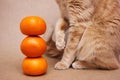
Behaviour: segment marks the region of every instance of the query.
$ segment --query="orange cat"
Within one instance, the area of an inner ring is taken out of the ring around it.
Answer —
[[[63,54],[61,61],[56,64],[55,67],[57,69],[67,69],[72,65],[73,68],[76,69],[92,68],[111,69],[115,69],[119,68],[118,57],[118,56],[120,53],[120,0],[56,0],[60,8],[61,13],[61,17],[56,24],[54,32],[52,36],[52,40],[49,41],[48,44],[49,45],[48,50],[49,53],[54,56]]]

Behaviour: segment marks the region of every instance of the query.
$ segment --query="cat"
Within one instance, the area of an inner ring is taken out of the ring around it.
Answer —
[[[55,64],[55,69],[61,70],[64,69],[69,69],[70,65],[71,66],[75,69],[118,69],[120,65],[119,64],[119,59],[118,57],[120,53],[120,0],[56,0],[61,12],[61,17],[57,22],[53,33],[50,40],[48,42],[48,53],[49,53],[53,56],[58,56],[62,55],[62,57],[60,61]]]

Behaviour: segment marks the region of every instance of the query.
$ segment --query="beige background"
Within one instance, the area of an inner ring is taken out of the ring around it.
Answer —
[[[22,18],[29,15],[36,15],[40,16],[45,19],[47,24],[47,28],[50,29],[50,27],[54,25],[56,21],[59,17],[59,11],[57,6],[54,0],[0,0],[0,80],[120,80],[120,70],[113,70],[109,71],[105,70],[75,70],[71,68],[72,69],[64,70],[54,70],[54,64],[59,60],[47,57],[46,58],[47,60],[49,65],[47,73],[45,75],[37,76],[27,76],[22,73],[21,67],[21,63],[25,56],[22,54],[19,48],[19,47],[22,40],[26,36],[22,34],[19,29],[19,24]]]

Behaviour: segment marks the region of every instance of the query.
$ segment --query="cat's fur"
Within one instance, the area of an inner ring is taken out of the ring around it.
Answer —
[[[63,54],[61,61],[56,64],[55,67],[57,69],[68,69],[72,64],[72,67],[76,69],[91,68],[111,69],[115,69],[119,68],[118,57],[118,56],[120,53],[120,0],[56,0],[60,8],[61,13],[61,17],[58,21],[55,28],[54,32],[52,36],[52,41],[51,39],[48,43],[48,52],[55,56],[59,54]]]

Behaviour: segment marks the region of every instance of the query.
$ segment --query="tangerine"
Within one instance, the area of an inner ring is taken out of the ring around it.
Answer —
[[[20,24],[20,29],[23,34],[28,35],[40,35],[45,33],[46,29],[46,23],[45,22],[41,17],[37,16],[28,16],[24,18],[23,18]]]
[[[20,46],[21,50],[23,54],[29,57],[39,57],[43,54],[44,54],[47,48],[47,46],[45,40],[38,36],[29,36],[25,38],[22,42]]]
[[[46,59],[44,57],[30,58],[26,57],[23,61],[22,63],[22,67],[24,74],[29,75],[34,75],[32,76],[36,75],[40,75],[46,73],[48,65]]]

